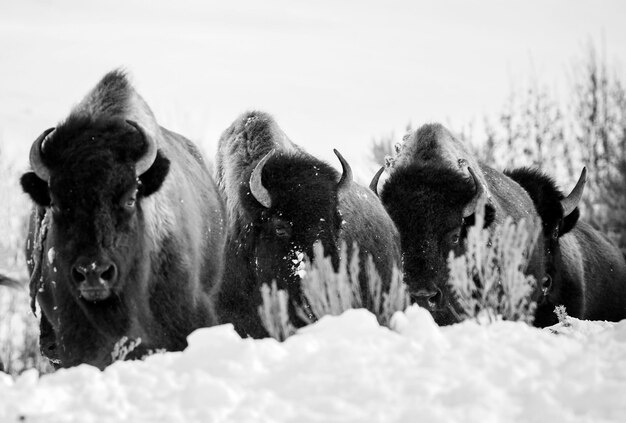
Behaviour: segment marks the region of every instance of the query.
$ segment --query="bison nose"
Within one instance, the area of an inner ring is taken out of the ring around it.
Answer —
[[[79,283],[87,281],[88,282],[105,282],[112,283],[115,279],[117,272],[115,264],[111,262],[99,263],[93,262],[87,265],[75,265],[72,270],[72,276],[75,282]]]
[[[437,288],[429,290],[421,289],[411,295],[411,298],[421,306],[430,310],[435,310],[441,308],[442,304],[443,296],[441,290]]]
[[[82,297],[88,300],[94,301],[108,298],[111,293],[111,288],[115,283],[117,276],[117,269],[114,263],[108,260],[100,261],[93,261],[89,262],[85,260],[80,260],[72,267],[72,278],[77,285],[79,291]]]

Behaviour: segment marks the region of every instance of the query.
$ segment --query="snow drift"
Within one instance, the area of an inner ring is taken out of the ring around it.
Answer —
[[[189,347],[183,352],[158,354],[141,361],[115,363],[102,372],[86,364],[40,377],[33,369],[15,379],[0,373],[0,421],[97,422],[291,422],[487,422],[491,421],[522,422],[617,422],[626,420],[626,321],[618,323],[588,322],[570,319],[570,326],[559,325],[541,330],[522,323],[502,321],[483,326],[471,321],[439,328],[426,310],[414,306],[393,316],[392,330],[379,326],[374,315],[364,310],[351,310],[338,317],[327,316],[281,343],[272,339],[256,340],[239,338],[230,324],[198,330],[189,336]]]

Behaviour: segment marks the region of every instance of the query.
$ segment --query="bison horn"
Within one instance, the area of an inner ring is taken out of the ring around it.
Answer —
[[[266,163],[271,157],[274,154],[275,150],[272,150],[261,159],[256,166],[253,171],[250,178],[249,183],[251,192],[254,198],[262,205],[266,208],[271,208],[272,202],[270,194],[268,190],[263,186],[262,181],[262,171]]]
[[[344,158],[337,149],[333,149],[334,153],[338,158],[342,166],[342,175],[337,185],[337,190],[340,191],[344,190],[353,180],[353,176],[352,171],[350,166]]]
[[[484,195],[485,191],[484,185],[479,181],[471,167],[468,167],[468,170],[471,176],[475,186],[476,191],[472,199],[465,207],[462,214],[463,218],[465,218],[475,213],[478,203],[480,198]]]
[[[376,173],[373,178],[369,186],[370,189],[378,196],[379,196],[378,191],[378,186],[379,180],[385,168],[383,165]]]
[[[137,176],[139,176],[146,172],[152,165],[156,159],[157,151],[157,146],[155,140],[150,136],[146,132],[141,125],[131,120],[126,120],[126,122],[137,130],[142,136],[148,147],[146,153],[142,157],[137,160],[135,167]]]
[[[30,154],[29,158],[31,166],[36,175],[41,179],[49,183],[50,177],[50,172],[47,166],[43,163],[42,156],[42,152],[44,144],[48,137],[54,130],[56,128],[49,128],[42,133],[34,142],[31,147]]]
[[[586,181],[586,177],[587,171],[585,166],[583,169],[576,185],[569,195],[565,198],[561,200],[561,204],[563,211],[563,216],[567,216],[571,214],[578,205],[581,199]]]

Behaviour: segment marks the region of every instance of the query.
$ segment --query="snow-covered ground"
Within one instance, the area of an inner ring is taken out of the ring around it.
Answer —
[[[103,371],[84,365],[40,377],[34,372],[27,372],[15,380],[7,375],[0,375],[0,421],[8,422],[270,422],[626,422],[626,321],[618,323],[588,322],[571,319],[571,326],[537,329],[522,323],[502,322],[482,326],[470,321],[447,327],[437,327],[426,310],[413,306],[404,313],[395,314],[392,330],[379,326],[374,316],[364,310],[351,310],[338,317],[329,316],[302,330],[281,344],[272,339],[258,340],[240,339],[230,325],[198,330],[189,337],[189,347],[184,352],[152,355],[144,361],[118,362]]]

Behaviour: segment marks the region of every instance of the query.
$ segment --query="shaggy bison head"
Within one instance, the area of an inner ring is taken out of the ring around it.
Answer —
[[[587,168],[583,168],[577,183],[569,195],[565,196],[557,187],[554,180],[537,169],[521,168],[506,172],[507,175],[517,182],[526,190],[533,201],[542,220],[546,274],[542,282],[543,295],[549,298],[563,298],[563,270],[559,264],[563,262],[561,258],[560,238],[572,230],[578,221],[580,215],[578,205],[581,199],[586,181]],[[550,309],[547,314],[552,317],[552,310]],[[553,302],[558,305],[558,300]]]
[[[338,207],[338,194],[352,178],[350,167],[339,153],[335,151],[343,166],[343,175],[337,182],[337,172],[324,162],[303,153],[279,152],[273,150],[257,163],[249,179],[249,186],[242,186],[242,196],[244,200],[244,207],[249,216],[249,221],[254,222],[247,230],[253,232],[253,243],[254,269],[259,284],[268,283],[275,279],[281,288],[287,289],[291,297],[295,299],[299,297],[299,284],[304,266],[303,260],[305,256],[313,258],[313,244],[320,240],[326,254],[330,255],[337,266],[338,262],[338,242],[342,219]]]
[[[465,168],[469,171],[467,177],[446,166],[436,164],[418,165],[414,164],[396,169],[385,183],[380,197],[400,233],[403,258],[404,280],[409,289],[412,299],[420,305],[429,309],[439,324],[449,324],[457,321],[455,310],[455,299],[448,286],[449,273],[447,259],[451,250],[457,256],[464,253],[464,240],[468,227],[474,225],[476,208],[481,197],[486,197],[486,189],[479,181],[471,167]],[[494,221],[494,209],[488,202],[485,207],[485,227]],[[371,187],[375,188],[378,184],[379,171],[372,182]]]
[[[138,278],[146,239],[141,227],[145,224],[141,199],[150,195],[159,189],[169,171],[169,161],[158,152],[155,140],[137,123],[120,119],[94,120],[88,117],[72,117],[57,128],[48,129],[33,143],[30,153],[30,161],[33,171],[23,175],[21,181],[24,191],[40,206],[48,209],[51,217],[44,254],[54,272],[55,283],[79,302],[93,304],[114,302],[124,289],[127,282]],[[55,314],[56,306],[39,301],[49,316]]]

